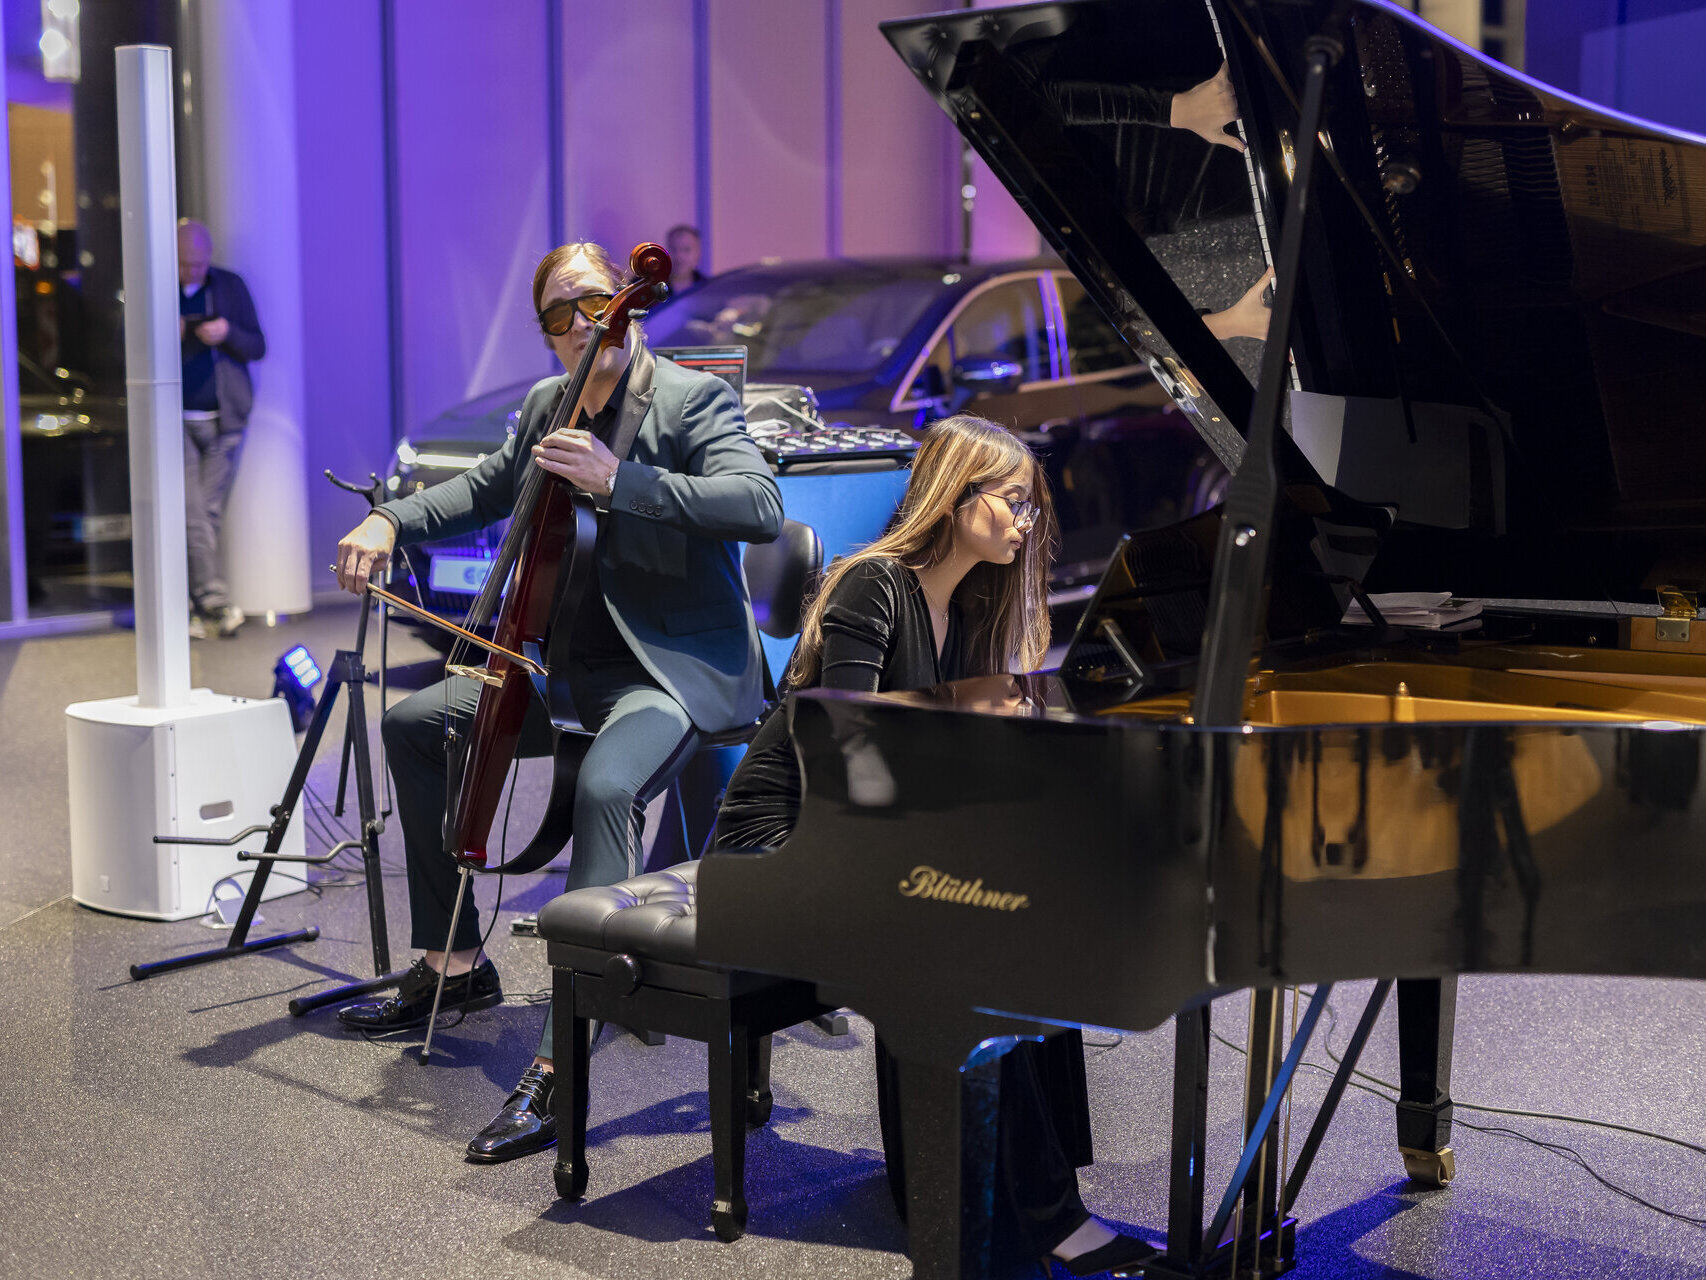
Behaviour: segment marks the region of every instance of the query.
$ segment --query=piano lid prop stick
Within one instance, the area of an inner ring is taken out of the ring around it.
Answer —
[[[1229,484],[1212,573],[1213,592],[1199,666],[1199,686],[1192,710],[1197,725],[1232,728],[1243,721],[1248,669],[1262,614],[1263,592],[1270,560],[1277,486],[1274,455],[1287,374],[1289,347],[1314,161],[1319,150],[1319,130],[1327,72],[1342,57],[1343,46],[1331,37],[1320,35],[1309,38],[1305,89],[1295,145],[1295,169],[1288,193],[1275,272],[1277,283],[1243,462]]]

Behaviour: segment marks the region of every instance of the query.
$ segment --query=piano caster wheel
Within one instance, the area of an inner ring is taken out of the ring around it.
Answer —
[[[756,1091],[749,1091],[746,1097],[746,1111],[745,1115],[746,1125],[750,1128],[762,1127],[771,1117],[773,1106],[773,1095],[767,1090],[761,1093]]]
[[[577,1201],[584,1197],[587,1180],[587,1170],[584,1163],[576,1166],[564,1161],[557,1161],[554,1166],[553,1175],[556,1190],[560,1198],[571,1201]]]
[[[1455,1163],[1453,1150],[1448,1146],[1436,1152],[1404,1147],[1400,1149],[1407,1175],[1411,1180],[1424,1185],[1439,1188],[1447,1186],[1455,1175]]]
[[[747,1210],[743,1201],[738,1206],[719,1200],[714,1202],[712,1217],[713,1228],[717,1238],[726,1243],[731,1243],[744,1236],[747,1217]]]

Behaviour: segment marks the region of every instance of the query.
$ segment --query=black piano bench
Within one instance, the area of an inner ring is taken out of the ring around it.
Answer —
[[[591,1019],[703,1041],[707,1046],[714,1179],[713,1228],[720,1239],[733,1242],[744,1233],[747,1215],[744,1187],[745,1127],[765,1124],[771,1113],[769,1082],[771,1034],[832,1010],[817,1000],[813,984],[699,965],[696,956],[696,886],[698,862],[690,862],[607,886],[580,889],[554,898],[538,915],[552,970],[556,1084],[553,1103],[560,1137],[554,1177],[559,1196],[579,1200],[587,1187],[586,1137]]]

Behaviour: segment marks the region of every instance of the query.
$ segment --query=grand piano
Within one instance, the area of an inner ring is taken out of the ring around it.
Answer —
[[[1350,1064],[1396,982],[1403,1083],[1397,1143],[1412,1177],[1449,1179],[1451,1029],[1457,974],[1496,972],[1706,978],[1706,794],[1700,787],[1706,641],[1696,597],[1706,570],[1706,443],[1699,372],[1706,362],[1706,146],[1528,81],[1377,0],[1085,0],[899,20],[883,28],[894,49],[988,164],[1234,475],[1223,508],[1122,540],[1057,672],[958,683],[911,696],[803,692],[789,706],[805,787],[798,829],[777,851],[707,857],[698,879],[701,959],[814,981],[823,1000],[868,1014],[901,1066],[914,1273],[922,1277],[1008,1275],[987,1218],[998,1057],[1014,1040],[1077,1024],[1142,1030],[1178,1018],[1168,1248],[1149,1275],[1275,1275],[1294,1263],[1290,1209],[1349,1066],[1289,1170],[1278,1165],[1273,1112],[1331,983],[1379,979],[1346,1059]],[[1223,1196],[1205,1197],[1204,1140],[1209,1001],[1244,988],[1254,992],[1247,1143]],[[1203,317],[1232,306],[1271,265],[1278,271],[1268,339],[1215,339]],[[1440,591],[1472,604],[1453,625],[1402,625],[1386,593]],[[1179,126],[1224,65],[1238,108],[1232,132]],[[1291,1046],[1277,1032],[1282,990],[1315,990]]]

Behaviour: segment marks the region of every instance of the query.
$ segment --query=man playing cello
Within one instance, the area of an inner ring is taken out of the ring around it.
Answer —
[[[576,785],[569,889],[613,883],[638,873],[645,807],[683,767],[699,736],[747,723],[763,709],[762,656],[736,544],[772,541],[782,529],[782,500],[727,383],[653,357],[636,325],[592,365],[579,427],[544,433],[560,377],[539,382],[526,397],[517,432],[500,450],[444,484],[381,505],[339,543],[336,566],[340,587],[362,595],[399,545],[466,534],[509,515],[531,466],[542,467],[590,496],[600,509],[595,582],[573,619],[565,675],[581,725],[594,734]],[[465,901],[448,951],[443,951],[459,883],[459,865],[443,850],[442,823],[448,799],[446,729],[466,731],[479,695],[475,679],[453,675],[391,707],[382,722],[406,850],[413,946],[424,950],[393,996],[340,1009],[343,1024],[371,1032],[424,1026],[443,971],[446,1004],[485,1008],[503,998],[496,968],[481,954],[478,910]],[[584,241],[552,250],[536,269],[532,295],[542,329],[565,368],[577,368],[599,315],[622,283],[604,248]],[[537,1056],[493,1122],[468,1145],[469,1159],[492,1163],[543,1149],[557,1140],[551,1110],[552,1031],[548,1015]],[[548,719],[535,699],[522,734],[520,754],[545,754],[551,749]]]

